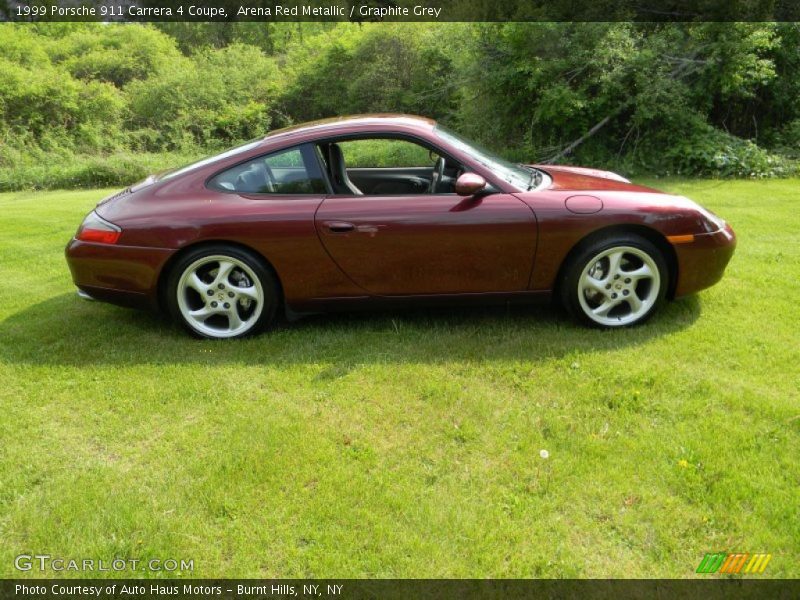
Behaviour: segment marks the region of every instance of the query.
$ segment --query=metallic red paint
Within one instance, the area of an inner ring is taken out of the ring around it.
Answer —
[[[601,200],[595,196],[585,195],[576,195],[568,197],[565,201],[565,205],[568,211],[577,214],[591,214],[599,212],[603,208],[603,204]]]
[[[486,182],[484,178],[474,173],[465,173],[459,176],[455,184],[455,191],[458,195],[465,196],[471,196],[483,191],[486,186]]]
[[[501,194],[484,197],[462,197],[454,194],[374,197],[368,196],[327,198],[317,212],[317,231],[329,255],[364,293],[385,296],[509,292],[527,290],[536,246],[536,222],[532,209],[512,194]],[[333,232],[327,224],[332,221],[346,221],[356,226],[353,231],[342,233]]]
[[[641,232],[659,244],[675,268],[674,296],[693,293],[718,282],[733,252],[736,238],[728,225],[716,232],[694,202],[628,182],[615,174],[590,169],[545,165],[537,167],[549,175],[548,184],[537,191],[522,192],[437,135],[433,120],[388,114],[320,121],[272,133],[245,152],[215,160],[180,175],[136,187],[98,205],[96,213],[123,230],[115,246],[71,239],[65,251],[75,285],[95,298],[127,305],[158,307],[160,286],[178,252],[198,244],[220,241],[248,247],[264,257],[277,274],[288,311],[312,311],[370,303],[430,300],[514,300],[550,295],[566,258],[582,240],[607,228],[626,228]],[[323,194],[257,196],[219,192],[206,187],[206,180],[224,169],[254,157],[307,142],[363,135],[403,136],[437,148],[486,180],[496,192],[474,197],[445,194],[398,196],[342,196]],[[694,234],[694,242],[671,245],[666,236]],[[335,231],[337,222],[353,227],[348,231]]]

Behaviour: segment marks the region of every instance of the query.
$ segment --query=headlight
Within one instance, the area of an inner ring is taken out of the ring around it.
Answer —
[[[707,232],[712,233],[718,231],[726,227],[726,221],[711,211],[699,205],[697,207],[699,212],[705,221]]]
[[[680,197],[682,203],[686,203],[685,206],[694,210],[699,216],[699,225],[702,226],[706,233],[713,233],[725,228],[727,224],[726,224],[725,220],[704,207],[689,199],[684,197]]]

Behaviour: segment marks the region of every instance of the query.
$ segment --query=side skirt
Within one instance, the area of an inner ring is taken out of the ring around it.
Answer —
[[[542,304],[552,300],[552,293],[549,289],[542,291],[531,291],[491,293],[393,296],[370,296],[319,298],[297,301],[286,301],[285,306],[286,318],[290,321],[298,320],[305,316],[328,312],[401,309],[427,307],[466,306],[493,306],[511,304]]]

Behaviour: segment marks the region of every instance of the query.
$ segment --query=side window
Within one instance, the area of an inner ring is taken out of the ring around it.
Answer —
[[[432,167],[437,157],[431,154],[427,148],[407,140],[395,139],[363,139],[339,142],[345,162],[348,168],[391,168]]]
[[[327,193],[325,185],[312,146],[302,146],[256,158],[231,168],[217,175],[209,182],[209,186],[218,190],[250,194],[278,194],[283,195]]]

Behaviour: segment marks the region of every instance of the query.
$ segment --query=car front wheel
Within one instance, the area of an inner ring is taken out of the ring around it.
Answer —
[[[168,282],[168,303],[171,314],[192,333],[200,337],[219,339],[244,337],[262,330],[274,319],[277,304],[277,288],[274,276],[255,255],[242,249],[226,246],[202,247],[189,252],[181,258],[172,270]]]
[[[618,235],[590,244],[576,255],[567,267],[561,291],[563,304],[570,313],[580,321],[597,326],[610,328],[628,326],[642,323],[650,317],[665,297],[668,281],[668,273],[663,255],[656,246],[646,239],[636,235]]]

